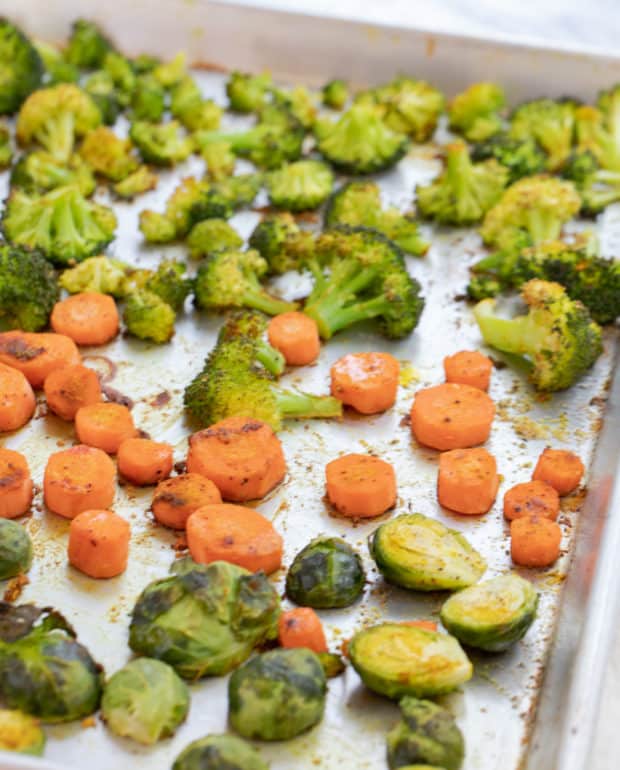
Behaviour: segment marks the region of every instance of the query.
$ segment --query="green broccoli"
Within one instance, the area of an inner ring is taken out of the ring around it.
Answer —
[[[190,137],[182,135],[180,124],[175,120],[165,123],[157,124],[144,121],[137,121],[132,124],[130,130],[130,137],[137,147],[145,162],[160,166],[168,166],[184,160],[193,152],[193,143]]]
[[[516,232],[506,244],[475,263],[470,269],[471,273],[470,281],[467,288],[467,293],[469,298],[477,301],[489,297],[493,297],[514,285],[515,266],[521,252],[532,244],[530,236],[526,231],[521,230]]]
[[[357,175],[370,174],[390,168],[398,162],[408,150],[409,142],[407,136],[392,129],[381,118],[373,107],[359,104],[351,107],[335,122],[325,119],[318,119],[314,127],[319,152],[338,169],[345,173]]]
[[[612,138],[613,144],[612,154],[616,164],[618,161],[618,156],[620,152],[620,85],[616,84],[611,88],[600,93],[597,100],[597,105],[604,117],[604,126],[608,134]],[[601,163],[604,167],[608,167],[602,161]],[[614,166],[614,170],[619,170],[617,166]]]
[[[232,111],[244,113],[257,112],[267,103],[273,83],[269,73],[264,73],[260,75],[251,75],[233,70],[226,84],[226,91],[229,101],[229,106]]]
[[[172,307],[156,294],[146,289],[142,289],[131,293],[127,297],[123,317],[128,333],[138,338],[160,344],[168,342],[174,334],[174,327],[176,316]]]
[[[207,130],[213,130],[219,127],[223,109],[210,99],[204,99],[198,85],[192,77],[187,75],[172,87],[170,109],[173,116],[179,120],[188,131]]]
[[[131,103],[137,80],[136,74],[130,61],[117,52],[111,51],[106,56],[103,63],[103,71],[107,73],[111,78],[116,91],[117,99],[121,107],[125,108]]]
[[[268,215],[259,222],[250,236],[249,241],[249,246],[258,251],[268,265],[268,273],[278,275],[293,270],[302,269],[306,261],[312,257],[315,241],[313,234],[308,231],[301,230],[290,213],[286,212],[281,212],[276,214]]]
[[[312,259],[308,260],[307,265],[314,277],[314,287],[306,302],[304,312],[316,321],[322,338],[329,339],[336,333],[360,321],[373,319],[385,336],[396,339],[404,337],[411,333],[417,324],[425,303],[420,294],[420,284],[408,274],[402,252],[394,243],[376,231],[361,227],[339,226],[318,236]],[[322,266],[330,270],[326,275]]]
[[[207,176],[210,180],[217,181],[221,180],[229,176],[233,175],[237,159],[231,147],[230,143],[224,141],[222,142],[215,142],[206,144],[201,151],[201,155],[206,164],[206,170]]]
[[[313,125],[317,116],[317,100],[315,95],[302,86],[297,86],[290,90],[272,89],[273,104],[289,112],[306,129],[310,129]]]
[[[501,87],[494,83],[488,82],[474,83],[454,98],[449,107],[449,125],[451,129],[463,135],[468,141],[475,142],[485,141],[499,132],[502,127],[501,113],[506,103],[505,93]]]
[[[107,127],[100,127],[87,134],[80,149],[80,155],[95,172],[116,183],[124,179],[136,170],[139,164],[136,158],[132,153],[132,147],[131,142],[122,139]]]
[[[446,146],[446,165],[440,176],[428,185],[416,187],[416,206],[421,215],[441,223],[465,226],[477,223],[500,198],[507,183],[508,175],[507,170],[495,160],[491,159],[477,163],[472,163],[467,146],[463,142],[457,141]]]
[[[114,193],[119,197],[125,199],[132,199],[138,195],[157,188],[158,179],[157,175],[147,166],[141,165],[134,171],[113,186]]]
[[[60,50],[53,46],[42,41],[36,41],[34,45],[40,57],[44,67],[45,73],[44,79],[46,85],[54,85],[60,83],[77,83],[80,76],[79,69],[67,61]]]
[[[250,173],[227,177],[217,182],[211,183],[206,182],[203,192],[193,204],[190,212],[193,223],[210,218],[229,218],[235,210],[251,205],[259,191],[263,181],[262,174]]]
[[[147,243],[169,243],[180,237],[177,233],[174,222],[164,214],[147,209],[141,211],[139,215],[139,229]]]
[[[139,228],[148,242],[159,243],[169,242],[185,236],[193,226],[192,207],[207,194],[210,186],[208,182],[198,180],[193,177],[186,177],[180,182],[166,202],[165,210],[163,214],[149,210],[140,211]],[[230,216],[231,210],[229,207],[225,213],[226,217]]]
[[[179,312],[183,307],[185,300],[192,289],[193,281],[185,276],[186,267],[183,263],[172,260],[164,260],[159,265],[157,269],[148,276],[144,283],[144,289],[155,294],[165,301],[175,312]]]
[[[0,121],[0,170],[4,170],[11,165],[13,154],[13,150],[11,140],[11,135],[9,127]]]
[[[514,139],[521,141],[532,139],[536,141],[547,154],[547,167],[550,171],[554,171],[561,167],[571,151],[575,124],[575,102],[571,100],[555,101],[548,99],[539,99],[522,104],[513,112],[510,121],[509,135]]]
[[[79,155],[74,154],[65,162],[61,162],[45,151],[34,151],[29,153],[22,155],[12,169],[10,179],[12,187],[21,189],[30,194],[46,192],[55,188],[70,185],[77,186],[83,196],[88,197],[95,191],[96,182],[92,171]]]
[[[595,216],[611,204],[620,200],[620,171],[609,170],[600,167],[599,163],[592,152],[575,152],[569,157],[562,170],[562,176],[574,183],[581,199],[581,213],[585,216]]]
[[[4,330],[17,328],[35,333],[47,325],[51,311],[59,296],[59,291],[54,270],[46,259],[39,252],[29,251],[3,243],[0,247],[0,329]]]
[[[592,367],[602,351],[601,328],[592,320],[587,310],[580,302],[571,300],[559,284],[541,280],[532,280],[523,285],[521,295],[529,309],[527,314],[509,318],[503,318],[496,314],[496,300],[484,299],[474,307],[474,314],[484,340],[489,345],[501,351],[521,357],[530,367],[530,378],[535,388],[541,391],[556,391],[568,388]]]
[[[77,265],[62,272],[59,279],[60,286],[71,294],[86,292],[96,292],[111,295],[120,299],[126,295],[128,282],[127,278],[129,270],[128,266],[117,260],[102,256],[88,258]]]
[[[185,52],[180,52],[174,58],[167,62],[160,63],[152,69],[152,74],[161,85],[166,89],[170,89],[182,80],[187,75],[186,60],[187,58]]]
[[[134,121],[145,121],[151,123],[159,123],[162,119],[165,111],[166,103],[166,92],[163,87],[152,74],[148,74],[140,75],[137,79],[131,102],[131,116]]]
[[[272,347],[264,338],[268,327],[268,317],[257,311],[244,309],[240,311],[236,311],[229,315],[220,330],[218,337],[218,344],[236,340],[244,339],[251,342],[254,346],[255,362],[264,367],[270,374],[278,376],[284,372],[286,364],[284,357],[281,352]]]
[[[420,236],[417,225],[413,218],[404,214],[395,207],[382,208],[380,188],[373,182],[358,181],[345,184],[330,197],[325,213],[324,221],[327,228],[339,224],[369,227],[377,230],[394,242],[405,252],[418,256],[425,255],[430,245]]]
[[[324,85],[322,89],[322,100],[324,105],[332,109],[338,110],[342,110],[346,104],[349,98],[349,87],[346,81],[341,79],[333,79]]]
[[[32,196],[20,190],[13,190],[7,201],[2,223],[5,237],[9,242],[31,249],[38,249],[50,260],[62,265],[79,262],[101,251],[114,237],[116,218],[112,210],[102,205],[93,203],[84,198],[76,186],[58,187],[40,196]]]
[[[103,122],[107,125],[113,125],[121,112],[121,106],[113,79],[109,73],[101,70],[91,74],[84,82],[83,87],[85,91],[96,105],[101,115]]]
[[[76,138],[84,136],[87,132],[98,127],[101,122],[101,113],[89,95],[74,84],[60,84],[55,86],[36,91],[30,95],[22,105],[17,118],[16,134],[18,142],[25,147],[35,142],[42,146],[60,162],[66,162],[72,154]]]
[[[522,178],[543,172],[546,164],[546,156],[534,139],[515,140],[503,132],[495,135],[489,139],[474,146],[471,153],[472,160],[476,162],[493,158],[506,168],[508,172],[508,186]]]
[[[237,250],[243,245],[243,239],[227,221],[223,219],[212,218],[200,222],[193,227],[187,238],[187,242],[190,258],[197,260],[202,258],[213,252],[224,250]]]
[[[65,58],[71,64],[81,69],[90,70],[100,68],[103,64],[106,54],[113,50],[113,45],[97,26],[92,22],[80,19],[73,23],[71,35],[65,53]]]
[[[266,184],[270,200],[274,206],[294,212],[315,209],[319,207],[329,196],[333,187],[334,177],[330,167],[325,163],[314,160],[301,160],[284,166],[267,174],[266,179]]]
[[[151,73],[159,66],[161,65],[161,61],[158,57],[148,54],[140,54],[131,61],[135,74],[141,75]]]
[[[5,18],[0,18],[0,87],[0,114],[13,114],[28,96],[40,86],[44,71],[41,59],[35,48],[22,31]]]

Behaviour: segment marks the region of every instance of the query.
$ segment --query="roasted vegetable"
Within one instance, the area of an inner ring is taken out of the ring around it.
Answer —
[[[234,174],[237,159],[235,154],[232,150],[230,143],[225,141],[208,143],[203,146],[200,153],[206,165],[206,175],[210,180],[219,181]]]
[[[134,285],[156,294],[169,305],[176,313],[183,308],[184,303],[192,288],[193,282],[185,275],[186,267],[182,262],[170,259],[161,261],[155,271],[135,271]]]
[[[35,48],[22,31],[5,18],[0,18],[0,60],[2,64],[2,70],[0,76],[0,114],[11,114],[15,112],[29,95],[39,87],[43,74],[43,64]]]
[[[602,211],[609,205],[620,200],[620,171],[602,168],[592,152],[572,153],[562,168],[562,176],[573,182],[581,198],[581,213],[585,216],[595,216]]]
[[[65,53],[66,60],[80,69],[95,69],[101,67],[108,52],[113,50],[113,45],[96,24],[90,21],[79,19],[73,23],[72,30]]]
[[[128,295],[123,315],[123,319],[129,333],[137,338],[161,344],[169,341],[174,334],[174,326],[176,318],[176,314],[173,308],[157,294],[147,289],[140,289]]]
[[[121,112],[121,106],[115,86],[111,75],[107,72],[103,70],[99,70],[89,75],[83,83],[83,89],[96,105],[101,115],[103,123],[109,126],[113,125],[116,121]]]
[[[341,656],[337,654],[326,652],[317,653],[327,679],[335,678],[344,672],[346,668],[345,662]]]
[[[342,110],[349,99],[349,87],[346,81],[339,79],[334,79],[325,84],[322,89],[322,100],[324,105],[335,110]]]
[[[0,519],[0,581],[28,571],[32,560],[32,543],[27,531],[23,526],[9,519]]]
[[[40,194],[56,188],[72,185],[77,187],[83,196],[88,197],[95,191],[96,183],[93,173],[80,155],[74,154],[66,161],[60,161],[45,151],[40,150],[23,154],[11,170],[11,187],[21,189],[28,194]]]
[[[271,203],[276,207],[295,212],[318,208],[329,196],[333,187],[333,174],[329,166],[319,161],[313,160],[300,160],[273,171],[266,175],[266,185]]]
[[[290,270],[303,269],[305,261],[312,258],[315,244],[314,236],[311,232],[301,230],[297,225],[292,215],[286,212],[281,212],[276,214],[270,214],[259,222],[250,236],[248,244],[251,248],[257,250],[266,262],[270,274],[282,274]]]
[[[87,134],[80,149],[81,156],[95,172],[112,181],[118,182],[124,179],[138,168],[138,160],[132,153],[132,144],[127,140],[123,140],[107,127],[100,127]]]
[[[3,123],[0,123],[0,171],[10,167],[13,156],[13,151],[11,143],[11,137],[9,127]]]
[[[151,123],[159,123],[162,119],[165,111],[166,101],[166,91],[151,73],[147,73],[139,76],[136,81],[131,103],[131,118],[135,121],[145,121]]]
[[[521,141],[533,139],[543,148],[547,155],[547,168],[552,171],[559,169],[570,153],[573,141],[573,136],[575,121],[575,104],[572,100],[556,101],[549,99],[539,99],[522,104],[511,114],[509,133],[512,138]]]
[[[164,123],[151,123],[144,121],[137,121],[132,123],[129,136],[138,149],[145,162],[160,166],[169,166],[184,160],[193,152],[193,143],[191,138],[182,134],[180,124],[175,120]]]
[[[187,238],[187,245],[189,249],[189,254],[192,259],[200,259],[213,252],[227,250],[237,250],[243,246],[243,239],[231,225],[225,219],[207,219],[196,224],[190,232]]]
[[[242,339],[245,344],[249,343],[254,349],[255,359],[254,364],[262,366],[273,375],[279,375],[283,373],[286,363],[283,355],[269,344],[265,339],[268,327],[268,317],[262,313],[255,311],[242,310],[234,312],[227,317],[218,334],[218,345],[230,342],[238,342]]]
[[[3,244],[0,248],[0,329],[21,329],[25,331],[38,331],[46,326],[52,309],[59,296],[54,270],[44,257],[38,252],[28,252],[21,248]]]
[[[269,73],[252,75],[233,70],[226,85],[226,92],[229,99],[229,106],[231,110],[242,113],[257,112],[266,104],[273,83]]]
[[[544,171],[546,159],[545,155],[534,139],[517,140],[504,133],[493,136],[489,139],[474,146],[471,153],[472,160],[477,162],[493,158],[508,170],[508,186],[524,177],[538,174]]]
[[[37,719],[15,710],[0,709],[0,752],[6,751],[29,755],[42,756],[44,751],[46,739]]]
[[[218,129],[223,109],[210,99],[204,99],[198,86],[194,79],[189,76],[185,76],[171,89],[171,96],[170,109],[173,116],[178,119],[188,131],[209,130]]]
[[[117,298],[122,298],[126,294],[128,267],[122,262],[103,256],[89,258],[72,268],[65,270],[61,275],[59,281],[60,286],[72,294],[84,292],[97,292],[111,295]]]
[[[208,735],[189,744],[176,759],[171,770],[269,770],[269,766],[263,761],[257,751],[247,742],[236,736],[225,734],[219,735]]]
[[[54,46],[42,41],[38,40],[34,43],[37,52],[43,64],[44,70],[43,80],[45,85],[55,85],[61,83],[77,83],[80,77],[80,73],[77,67],[66,60],[62,52]]]
[[[449,107],[449,125],[451,129],[463,135],[468,141],[477,142],[486,140],[500,131],[502,126],[502,122],[500,114],[506,103],[505,93],[501,87],[494,83],[488,82],[474,83],[454,98]]]
[[[171,89],[183,79],[187,74],[187,55],[183,52],[179,52],[174,58],[166,62],[159,62],[151,71],[156,80],[166,89]]]
[[[132,199],[136,196],[156,188],[158,182],[158,178],[156,174],[152,172],[148,166],[141,165],[134,171],[113,186],[114,193],[121,198],[128,199]]]

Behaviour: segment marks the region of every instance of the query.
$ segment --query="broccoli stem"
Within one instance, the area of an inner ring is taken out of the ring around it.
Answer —
[[[541,243],[548,240],[554,240],[558,239],[561,233],[562,223],[558,218],[549,214],[549,212],[536,208],[531,208],[528,213],[528,223],[527,228],[535,244]]]
[[[73,151],[74,143],[74,133],[75,125],[74,116],[71,111],[62,111],[51,119],[42,130],[40,140],[43,145],[47,147],[52,155],[59,160],[63,162],[68,161]]]
[[[285,368],[285,360],[283,355],[277,350],[270,345],[262,341],[257,342],[256,358],[265,368],[269,372],[274,375],[278,375],[282,374]]]
[[[298,309],[296,303],[287,302],[273,297],[265,292],[260,290],[252,291],[249,290],[244,293],[240,305],[261,311],[269,315],[273,316]]]
[[[487,344],[504,352],[522,356],[531,354],[539,348],[546,334],[545,329],[536,322],[536,313],[531,311],[526,315],[519,316],[511,319],[498,317],[494,314],[495,300],[490,299],[481,301],[476,307],[474,313],[484,340]]]
[[[274,386],[272,389],[282,418],[307,418],[333,418],[342,416],[342,402],[330,396],[316,396],[296,391],[284,389]]]

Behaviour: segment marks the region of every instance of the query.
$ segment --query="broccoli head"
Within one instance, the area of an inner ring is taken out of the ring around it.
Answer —
[[[74,267],[64,270],[61,274],[59,280],[60,286],[71,294],[86,292],[94,292],[111,295],[117,298],[123,298],[127,291],[127,277],[129,269],[127,265],[117,260],[102,256],[88,258]]]
[[[616,84],[611,88],[600,93],[597,100],[597,106],[604,116],[604,125],[606,130],[613,140],[614,144],[614,156],[616,160],[620,146],[620,85]]]
[[[167,62],[160,62],[152,70],[152,74],[161,85],[166,89],[170,89],[180,82],[187,74],[186,62],[187,58],[185,52],[180,52],[174,58]]]
[[[520,253],[531,245],[531,240],[526,231],[517,231],[506,243],[505,247],[497,249],[471,266],[471,277],[467,289],[468,298],[476,301],[489,297],[493,297],[505,290],[515,285],[515,269]]]
[[[113,125],[121,112],[121,107],[115,85],[111,76],[107,71],[99,70],[90,75],[83,83],[84,90],[91,98],[99,110],[103,123],[107,125]]]
[[[287,212],[281,212],[276,214],[268,215],[257,224],[249,239],[249,246],[259,252],[267,264],[269,273],[278,275],[293,270],[301,269],[314,250],[314,237],[312,233],[299,228],[291,214]]]
[[[468,141],[475,142],[485,141],[500,131],[502,126],[501,112],[506,103],[505,93],[501,87],[494,83],[488,82],[474,83],[454,98],[449,107],[449,125],[451,129],[463,135]]]
[[[322,101],[325,106],[337,110],[342,110],[346,104],[349,98],[349,87],[346,81],[339,79],[333,79],[324,85],[322,89]]]
[[[571,152],[575,122],[575,112],[576,104],[571,100],[554,101],[550,99],[540,99],[521,104],[513,113],[510,120],[509,134],[513,138],[520,141],[531,139],[535,140],[547,154],[547,168],[552,171],[559,169]]]
[[[340,224],[369,227],[380,232],[399,246],[404,252],[419,256],[424,255],[430,246],[420,235],[417,225],[413,218],[404,214],[395,207],[382,208],[380,189],[374,182],[355,181],[345,184],[330,197],[325,213],[325,226],[330,227]]]
[[[150,54],[140,54],[132,60],[132,65],[135,72],[139,75],[151,73],[161,64],[161,60],[157,57]]]
[[[134,171],[113,186],[114,193],[120,198],[127,199],[132,199],[138,195],[157,188],[158,179],[157,175],[147,166],[141,165]]]
[[[159,243],[169,242],[185,236],[193,225],[192,209],[208,192],[210,184],[204,181],[200,181],[193,177],[186,177],[180,182],[166,202],[165,210],[163,214],[149,210],[144,210],[140,213],[139,222],[139,228],[148,242]],[[227,218],[232,213],[229,206],[224,213]]]
[[[96,69],[102,66],[107,53],[113,50],[112,44],[95,23],[86,20],[80,19],[73,23],[72,30],[65,53],[65,57],[68,62],[81,69]]]
[[[139,229],[148,243],[168,243],[173,241],[178,237],[175,227],[174,222],[164,214],[147,209],[141,211],[139,215]]]
[[[206,182],[202,193],[192,206],[191,211],[192,222],[196,222],[211,218],[229,218],[234,211],[249,205],[254,201],[263,182],[263,175],[258,173],[249,173],[227,177],[217,182],[210,183]]]
[[[42,193],[63,186],[72,185],[76,186],[84,196],[89,197],[95,191],[96,183],[92,171],[79,155],[74,154],[65,162],[61,162],[45,151],[35,151],[22,155],[11,171],[11,187],[21,189],[29,194]]]
[[[19,329],[35,333],[47,325],[51,311],[59,296],[59,291],[54,271],[49,262],[37,251],[27,251],[4,243],[0,248],[0,330]]]
[[[246,309],[240,311],[236,311],[230,314],[221,328],[218,337],[218,344],[236,340],[245,340],[254,345],[254,364],[260,364],[272,375],[281,375],[284,371],[286,363],[283,354],[271,346],[265,339],[268,326],[268,316],[260,312]]]
[[[121,181],[138,168],[138,161],[132,153],[132,146],[130,141],[119,138],[110,128],[100,127],[87,134],[80,149],[81,156],[95,172],[115,182]]]
[[[186,76],[171,89],[171,97],[170,108],[172,115],[180,121],[188,131],[207,130],[218,129],[223,109],[210,99],[204,99],[198,85],[192,77]]]
[[[586,216],[595,216],[611,204],[620,200],[620,171],[617,171],[601,168],[598,161],[592,152],[574,152],[565,164],[562,170],[562,176],[574,183],[581,199],[581,213]]]
[[[274,206],[294,212],[315,209],[319,207],[329,196],[333,187],[334,178],[330,167],[325,163],[315,160],[301,160],[284,166],[267,174],[266,179],[266,184],[270,200]]]
[[[159,123],[162,119],[165,111],[166,101],[166,91],[152,74],[148,73],[143,75],[138,76],[131,100],[131,116],[134,121],[145,121],[151,123]]]
[[[473,224],[481,220],[487,211],[498,202],[507,183],[508,174],[505,168],[495,160],[491,159],[477,163],[472,163],[467,146],[461,141],[446,145],[446,165],[440,176],[428,185],[416,187],[416,203],[418,211],[425,217],[433,219],[441,223],[464,226]]]
[[[190,232],[187,238],[187,245],[191,259],[200,259],[213,252],[224,250],[232,250],[239,249],[243,244],[243,239],[231,225],[225,219],[207,219],[196,224]]]
[[[68,62],[65,58],[60,50],[54,46],[41,41],[36,41],[34,45],[41,59],[45,70],[44,81],[46,85],[54,85],[60,83],[74,83],[78,82],[80,75],[78,68]]]
[[[191,138],[182,134],[180,124],[175,120],[165,123],[157,124],[144,121],[137,121],[132,123],[129,136],[138,149],[145,162],[160,166],[168,166],[184,160],[193,152],[193,143]]]
[[[0,123],[0,171],[10,167],[13,155],[13,151],[11,143],[11,135],[8,126],[3,123]]]
[[[147,277],[144,283],[144,288],[160,297],[176,312],[182,309],[186,298],[192,290],[193,281],[185,276],[186,269],[183,263],[172,260],[164,260],[159,264],[158,268]]]
[[[229,106],[231,110],[242,113],[258,112],[268,101],[273,84],[270,73],[265,73],[258,75],[251,75],[233,70],[226,84],[226,91],[229,101]]]
[[[106,56],[103,63],[103,71],[109,75],[116,90],[117,99],[122,108],[126,108],[131,102],[137,81],[136,74],[130,61],[117,52],[111,51]]]
[[[307,129],[311,128],[317,116],[317,100],[315,95],[302,86],[297,86],[290,90],[272,89],[273,104],[280,107],[289,112],[293,117],[297,119],[302,126]]]
[[[578,107],[575,111],[575,129],[577,152],[587,152],[593,155],[602,168],[615,171],[620,171],[620,125],[618,129],[618,135],[614,136],[607,128],[604,113],[596,108],[588,105]]]
[[[175,312],[161,297],[154,293],[144,288],[127,295],[123,318],[128,333],[138,338],[160,344],[168,342],[174,334]]]
[[[211,180],[218,181],[232,175],[234,171],[237,159],[231,147],[230,143],[224,141],[220,142],[207,143],[201,150],[201,155],[206,165],[206,171],[207,177]]]
[[[545,170],[546,156],[534,139],[516,140],[504,133],[495,135],[486,141],[478,143],[473,147],[471,155],[474,161],[480,161],[493,158],[506,168],[508,172],[508,185],[524,177],[540,173]]]
[[[40,86],[44,70],[42,61],[36,49],[20,29],[4,18],[0,18],[0,114],[11,114],[17,111],[25,99]]]

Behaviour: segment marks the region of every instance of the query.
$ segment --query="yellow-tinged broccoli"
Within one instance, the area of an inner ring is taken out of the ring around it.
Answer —
[[[15,112],[29,95],[39,87],[43,76],[43,65],[40,57],[35,48],[22,31],[5,18],[0,18],[0,114],[11,114]]]
[[[109,74],[115,87],[117,99],[120,105],[124,108],[130,104],[136,85],[136,74],[130,61],[117,52],[111,51],[106,56],[103,63],[103,71]]]
[[[338,110],[342,110],[346,104],[349,98],[349,87],[346,81],[341,79],[333,79],[324,85],[322,89],[322,100],[324,105],[332,109]]]
[[[113,45],[95,23],[86,20],[80,19],[73,23],[72,30],[65,53],[65,57],[68,62],[81,69],[95,69],[101,67],[108,52],[113,51]]]
[[[58,187],[73,185],[78,187],[83,196],[89,197],[95,191],[96,183],[93,173],[89,167],[78,154],[74,154],[65,162],[61,162],[44,150],[39,150],[22,155],[11,171],[11,188],[18,188],[28,193],[42,193]]]
[[[273,274],[282,274],[291,270],[298,270],[303,269],[306,261],[311,260],[315,245],[315,238],[310,231],[301,230],[290,213],[286,212],[281,212],[276,214],[268,215],[259,222],[250,236],[249,241],[249,246],[258,251],[268,265],[268,273]]]
[[[269,72],[258,75],[251,75],[233,70],[226,85],[226,91],[229,101],[230,110],[243,113],[257,112],[267,103],[273,83]]]
[[[226,220],[214,218],[202,221],[194,226],[187,237],[187,245],[191,259],[200,259],[215,251],[239,249],[243,244],[243,239],[239,234]]]
[[[210,185],[205,181],[200,181],[193,177],[186,177],[180,182],[166,202],[165,210],[163,214],[149,210],[140,211],[139,228],[148,242],[159,243],[169,242],[185,236],[193,226],[192,207],[208,192]],[[226,216],[230,216],[227,210]]]
[[[42,41],[36,41],[34,44],[44,66],[44,81],[46,85],[54,85],[60,83],[74,83],[78,82],[80,76],[79,69],[69,62],[65,58],[60,50],[54,46]]]
[[[244,309],[230,314],[220,329],[217,340],[218,344],[236,340],[244,339],[253,343],[255,355],[255,362],[263,366],[270,374],[278,376],[284,372],[286,363],[283,355],[269,344],[265,338],[267,332],[269,317],[262,313],[252,310]]]
[[[217,181],[221,180],[229,176],[233,175],[237,159],[228,141],[206,143],[201,150],[201,155],[207,166],[206,170],[207,176],[210,180]]]
[[[576,104],[573,100],[555,101],[549,99],[539,99],[522,104],[513,112],[510,121],[509,135],[513,138],[520,141],[534,139],[547,154],[547,168],[552,171],[559,169],[570,153],[572,147],[575,122],[575,112]]]
[[[114,193],[119,197],[125,199],[132,199],[137,196],[153,189],[157,188],[158,179],[157,175],[147,166],[141,165],[134,171],[113,186]]]
[[[174,327],[176,316],[173,308],[156,294],[145,289],[141,289],[128,295],[123,315],[123,319],[129,334],[141,339],[161,344],[169,341],[174,334]]]
[[[535,388],[542,391],[556,391],[568,388],[592,367],[602,351],[601,328],[593,321],[584,305],[569,298],[562,286],[556,283],[540,280],[532,280],[523,285],[521,295],[529,309],[527,315],[519,315],[513,318],[502,318],[496,312],[496,301],[492,299],[482,300],[474,309],[474,314],[484,340],[489,345],[501,351],[523,358],[530,365],[530,378]]]
[[[139,229],[148,243],[168,243],[177,239],[177,232],[173,221],[164,214],[147,209],[140,212],[139,217]]]
[[[212,100],[203,98],[201,91],[193,78],[188,75],[175,84],[171,91],[171,97],[170,108],[172,115],[180,121],[188,131],[207,130],[213,130],[219,127],[223,110]]]
[[[290,90],[272,89],[273,104],[279,106],[288,111],[295,117],[304,128],[308,129],[312,127],[317,116],[317,97],[303,86],[297,86]]]
[[[144,121],[152,123],[157,123],[161,121],[165,112],[166,102],[166,92],[163,86],[159,82],[151,73],[138,76],[131,101],[131,116],[134,121]]]
[[[143,288],[155,294],[165,301],[175,312],[179,312],[183,307],[185,300],[193,288],[193,281],[185,276],[186,268],[183,263],[172,260],[164,260],[159,265],[157,269],[146,276],[143,284]]]
[[[60,286],[71,294],[86,292],[96,292],[111,295],[120,299],[126,295],[128,286],[128,275],[130,271],[129,267],[120,261],[103,256],[97,256],[88,258],[74,267],[64,270],[60,276],[59,281]]]
[[[91,98],[99,110],[103,121],[106,125],[113,125],[121,112],[121,105],[118,99],[118,95],[111,75],[107,71],[99,70],[90,75],[83,83],[84,90]]]
[[[185,52],[181,52],[168,62],[160,63],[151,70],[154,77],[165,89],[170,89],[182,80],[187,75],[187,58]]]
[[[509,185],[522,178],[543,172],[546,164],[546,156],[534,139],[515,140],[505,133],[500,133],[483,142],[478,143],[472,148],[471,157],[475,162],[493,158],[506,168],[508,172],[508,181]]]
[[[501,112],[506,104],[505,94],[502,88],[494,83],[488,82],[474,83],[454,98],[449,106],[449,124],[451,129],[463,135],[470,142],[480,142],[486,140],[500,131],[502,127]]]
[[[37,251],[27,251],[18,247],[2,244],[0,248],[0,330],[18,329],[34,332],[46,327],[52,309],[59,297],[59,291],[54,270],[48,261]]]
[[[13,150],[11,140],[11,134],[7,125],[1,122],[0,123],[0,171],[10,167],[13,156]]]
[[[613,170],[601,167],[593,152],[580,152],[576,151],[569,157],[562,170],[562,176],[574,183],[581,199],[581,208],[580,213],[585,216],[595,216],[611,204],[620,201],[620,170]]]
[[[284,166],[267,174],[266,179],[266,185],[271,203],[276,207],[296,212],[318,208],[329,196],[333,187],[334,177],[330,167],[325,163],[314,160],[301,160]]]
[[[111,129],[102,126],[88,133],[85,138],[80,149],[80,155],[95,172],[115,182],[121,181],[136,170],[139,164],[137,159],[132,153],[132,146],[130,141],[121,139]]]
[[[138,149],[145,162],[160,166],[168,166],[184,160],[193,152],[194,147],[191,137],[182,134],[180,124],[175,120],[165,123],[157,124],[144,121],[137,121],[132,124],[130,130],[130,137]]]

